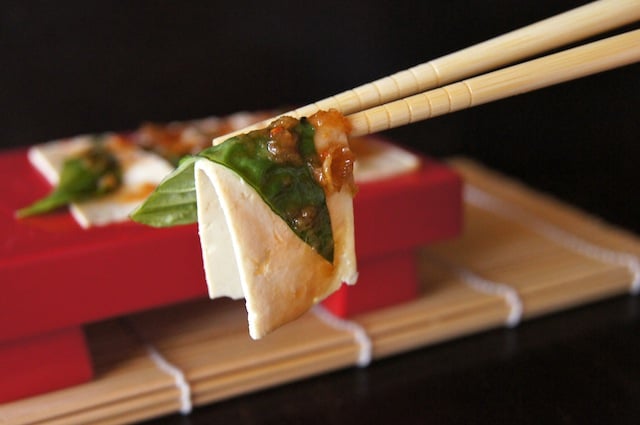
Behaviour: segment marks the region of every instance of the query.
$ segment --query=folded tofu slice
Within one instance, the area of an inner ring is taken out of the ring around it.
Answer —
[[[327,201],[335,243],[333,264],[326,260],[295,234],[288,226],[261,198],[258,193],[233,171],[226,167],[207,160],[198,160],[195,165],[195,177],[200,238],[209,293],[212,298],[227,296],[236,299],[244,297],[248,314],[249,331],[251,338],[258,339],[280,326],[297,318],[340,287],[342,283],[353,284],[357,281],[355,250],[352,194],[346,189],[327,195]]]

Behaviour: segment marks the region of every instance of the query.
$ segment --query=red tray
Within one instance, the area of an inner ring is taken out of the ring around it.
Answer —
[[[11,358],[14,370],[33,370],[34,359],[38,359],[39,368],[25,378],[24,374],[0,374],[0,388],[16,388],[19,380],[28,379],[27,390],[0,392],[0,402],[77,383],[90,378],[90,362],[83,342],[77,339],[83,324],[196,298],[207,296],[196,225],[156,229],[130,222],[86,229],[81,229],[66,211],[20,220],[14,219],[14,211],[49,191],[50,187],[28,161],[25,148],[0,154],[0,233],[2,240],[0,255],[0,359]],[[462,219],[460,177],[448,168],[425,157],[420,169],[407,175],[361,185],[354,203],[356,226],[356,245],[361,279],[356,286],[343,288],[324,302],[337,315],[347,316],[413,298],[416,292],[414,247],[455,236],[460,230]],[[66,352],[76,365],[73,373],[69,371],[70,364],[60,368],[60,360],[43,349],[44,341],[58,341],[57,352]],[[14,356],[16,346],[33,353],[20,363],[21,356]]]
[[[0,377],[0,403],[81,383],[91,379],[93,375],[90,356],[86,344],[84,334],[79,326],[25,337],[11,341],[0,342],[0,362],[2,373]]]

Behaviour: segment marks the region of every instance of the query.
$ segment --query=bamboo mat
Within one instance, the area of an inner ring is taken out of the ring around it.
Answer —
[[[355,365],[358,359],[379,358],[501,326],[514,326],[521,320],[620,294],[635,292],[640,284],[640,239],[494,173],[466,159],[455,159],[450,162],[464,177],[467,184],[465,198],[465,227],[461,238],[421,249],[418,254],[421,279],[421,297],[415,301],[355,317],[348,322],[331,319],[327,322],[322,311],[314,311],[257,342],[249,339],[243,302],[202,300],[90,325],[86,330],[96,369],[96,378],[91,382],[60,391],[0,405],[0,424],[115,424],[130,423],[172,413],[288,382]]]

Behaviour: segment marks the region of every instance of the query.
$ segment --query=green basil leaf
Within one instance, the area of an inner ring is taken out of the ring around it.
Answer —
[[[122,171],[119,163],[113,154],[99,142],[92,145],[87,151],[78,156],[69,158],[64,162],[58,185],[49,195],[24,208],[17,211],[17,217],[24,217],[49,212],[73,202],[80,201],[103,195],[112,191],[120,186],[122,178]]]
[[[155,227],[166,227],[197,222],[197,210],[194,171],[194,164],[198,157],[190,156],[183,159],[175,170],[166,177],[162,181],[151,194],[130,216],[133,221]]]
[[[299,148],[300,153],[304,159],[308,161],[312,161],[318,159],[317,153],[315,147],[315,143],[314,139],[315,135],[315,128],[311,125],[307,119],[303,117],[298,125],[295,130],[300,135]]]
[[[52,193],[26,207],[19,209],[16,214],[18,218],[22,218],[35,215],[42,214],[53,211],[59,208],[67,205],[72,202],[70,195],[66,192],[54,190]]]
[[[197,155],[230,168],[252,186],[273,211],[285,221],[298,237],[308,244],[329,262],[333,262],[334,246],[330,217],[323,188],[317,184],[307,164],[284,164],[273,161],[267,148],[268,132],[258,130],[247,134],[233,137],[221,144],[206,149]],[[313,145],[314,129],[305,119],[295,130],[300,138],[299,147],[305,147],[305,156],[310,156],[315,149]]]

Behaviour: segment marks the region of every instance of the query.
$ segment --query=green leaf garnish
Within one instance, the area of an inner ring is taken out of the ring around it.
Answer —
[[[197,221],[196,195],[194,175],[194,164],[198,157],[190,156],[184,158],[175,170],[167,176],[163,180],[146,200],[136,209],[131,213],[131,220],[154,227],[166,227],[193,223]]]
[[[17,211],[16,215],[20,218],[49,212],[72,203],[103,195],[113,191],[121,185],[122,173],[119,162],[107,148],[100,143],[93,143],[89,149],[78,156],[72,157],[65,161],[61,172],[59,184],[50,194],[28,206]]]

